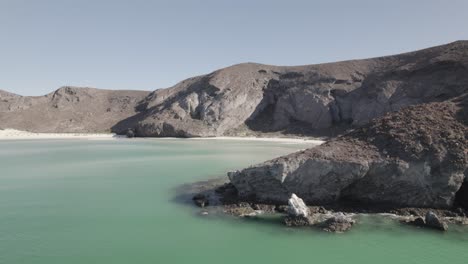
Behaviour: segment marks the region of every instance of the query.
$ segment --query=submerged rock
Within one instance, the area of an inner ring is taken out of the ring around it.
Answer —
[[[196,194],[192,199],[196,205],[202,208],[209,205],[209,201],[208,197],[204,194]]]

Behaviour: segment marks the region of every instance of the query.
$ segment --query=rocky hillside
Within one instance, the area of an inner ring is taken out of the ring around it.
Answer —
[[[344,135],[329,141],[318,147],[285,156],[239,171],[228,174],[231,182],[244,199],[271,203],[285,203],[293,192],[310,204],[322,204],[354,202],[361,204],[381,204],[399,206],[447,208],[454,206],[468,206],[468,93],[456,98],[442,102],[436,102],[407,107],[396,112],[392,112]]]
[[[102,90],[90,88],[64,87],[52,93],[42,96],[33,97],[27,96],[20,96],[0,90],[0,129],[12,128],[20,130],[35,132],[110,132],[112,127],[120,121],[136,114],[136,105],[147,96],[150,92],[138,91],[120,91]]]
[[[423,103],[444,101],[468,92],[468,41],[458,41],[450,44],[409,53],[377,58],[315,65],[288,67],[273,66],[250,63],[236,65],[205,75],[187,79],[170,88],[157,90],[151,93],[135,91],[114,91],[83,88],[65,87],[45,96],[37,97],[24,97],[0,91],[0,128],[10,128],[42,132],[91,132],[111,130],[118,133],[125,133],[130,127],[140,136],[162,137],[166,136],[187,137],[234,135],[292,134],[301,136],[336,135],[348,129],[368,123],[371,119],[407,106]]]
[[[249,63],[237,65],[216,71],[210,74],[185,80],[170,88],[158,90],[150,94],[139,106],[141,113],[120,123],[114,127],[114,131],[123,132],[129,127],[134,128],[139,136],[177,136],[182,137],[238,135],[269,133],[286,133],[302,135],[332,135],[349,128],[368,123],[371,119],[407,106],[423,103],[443,101],[460,95],[468,91],[468,41],[459,41],[449,44],[404,54],[370,59],[304,66],[290,67],[280,67]]]

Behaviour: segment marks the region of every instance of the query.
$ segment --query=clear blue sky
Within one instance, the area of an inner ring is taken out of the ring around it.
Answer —
[[[389,1],[355,1],[231,0],[154,1],[86,0],[0,0],[0,89],[26,95],[39,95],[47,93],[63,85],[88,86],[100,88],[153,90],[170,86],[188,77],[210,72],[219,68],[242,62],[255,62],[280,65],[301,65],[393,54],[446,43],[461,39],[468,39],[468,1],[422,1],[397,0]]]

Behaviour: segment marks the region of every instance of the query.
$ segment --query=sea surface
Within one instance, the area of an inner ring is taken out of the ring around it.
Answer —
[[[312,229],[292,229],[282,226],[276,218],[252,221],[226,217],[200,216],[200,209],[176,199],[182,184],[223,176],[226,172],[244,167],[307,147],[307,144],[286,144],[278,142],[265,142],[218,140],[147,139],[143,140],[50,140],[0,141],[0,264],[20,264],[73,264],[164,263],[171,264],[188,263],[192,264],[286,263],[406,263],[468,264],[468,227],[452,226],[447,234],[402,225],[392,219],[376,216],[359,216],[359,222],[350,232],[343,234],[331,234]]]

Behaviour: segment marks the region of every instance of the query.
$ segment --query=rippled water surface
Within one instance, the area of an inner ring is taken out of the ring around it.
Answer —
[[[181,184],[222,176],[229,170],[237,169],[306,147],[304,144],[288,144],[273,142],[150,139],[144,140],[117,140],[101,141],[79,140],[0,141],[0,263],[181,263],[426,263],[468,263],[468,228],[452,226],[449,233],[434,232],[401,225],[387,218],[366,216],[361,216],[358,224],[350,233],[335,235],[308,229],[289,229],[279,225],[275,219],[268,221],[248,221],[198,216],[197,208],[173,201]]]

